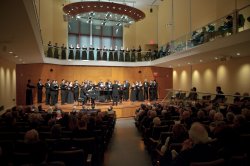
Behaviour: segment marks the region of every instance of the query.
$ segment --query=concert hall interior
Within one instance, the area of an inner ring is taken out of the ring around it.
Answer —
[[[89,0],[9,0],[1,2],[0,11],[0,165],[76,165],[107,166],[140,165],[147,166],[180,165],[195,166],[214,165],[219,166],[250,165],[250,44],[250,0]]]

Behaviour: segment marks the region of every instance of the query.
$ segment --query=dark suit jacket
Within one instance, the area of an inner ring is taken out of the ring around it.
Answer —
[[[113,91],[112,92],[112,96],[119,96],[119,85],[117,84],[113,84],[112,87]]]

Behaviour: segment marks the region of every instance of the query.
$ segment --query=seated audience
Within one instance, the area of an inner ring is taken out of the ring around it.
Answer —
[[[181,151],[173,161],[172,164],[174,166],[188,166],[193,162],[202,162],[211,161],[216,159],[215,150],[208,144],[210,140],[207,131],[203,125],[197,122],[196,122],[194,123],[193,123],[189,131],[189,139],[185,140],[182,147]]]

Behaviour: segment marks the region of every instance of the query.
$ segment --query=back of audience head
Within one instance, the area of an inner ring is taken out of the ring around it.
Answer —
[[[153,121],[154,127],[156,126],[160,126],[161,125],[161,121],[159,117],[154,117]]]
[[[234,123],[235,127],[239,127],[245,125],[246,124],[246,120],[244,115],[238,114],[240,115],[236,115],[234,119]]]
[[[35,143],[39,141],[39,135],[37,131],[38,130],[33,129],[28,131],[25,133],[25,135],[24,139],[25,143]]]
[[[228,112],[226,115],[226,119],[229,124],[233,124],[235,116],[235,114],[231,112]]]
[[[208,133],[204,126],[201,124],[197,122],[196,122],[192,124],[190,129],[189,132],[189,138],[192,140],[193,144],[204,144],[208,142],[209,140]]]
[[[203,110],[199,110],[197,113],[197,118],[201,120],[205,119],[205,112]]]
[[[224,119],[223,114],[219,112],[218,112],[214,114],[214,121],[223,121]]]

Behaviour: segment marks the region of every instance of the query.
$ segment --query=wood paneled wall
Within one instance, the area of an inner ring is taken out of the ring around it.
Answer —
[[[165,89],[172,88],[173,84],[172,69],[168,68],[152,67],[110,67],[88,66],[67,66],[63,65],[43,64],[25,64],[21,65],[17,65],[16,68],[16,89],[17,105],[25,104],[25,93],[27,81],[29,79],[36,85],[40,77],[45,84],[47,78],[52,79],[56,79],[60,83],[62,79],[64,79],[72,81],[77,80],[81,82],[84,80],[91,80],[97,82],[100,80],[106,81],[107,79],[114,80],[119,80],[123,82],[125,80],[129,80],[129,82],[137,81],[144,81],[144,79],[151,80],[155,78],[159,84],[159,98],[164,98],[166,94]],[[34,99],[35,104],[37,100],[36,97],[36,89],[33,93]],[[158,75],[155,77],[153,76]]]

